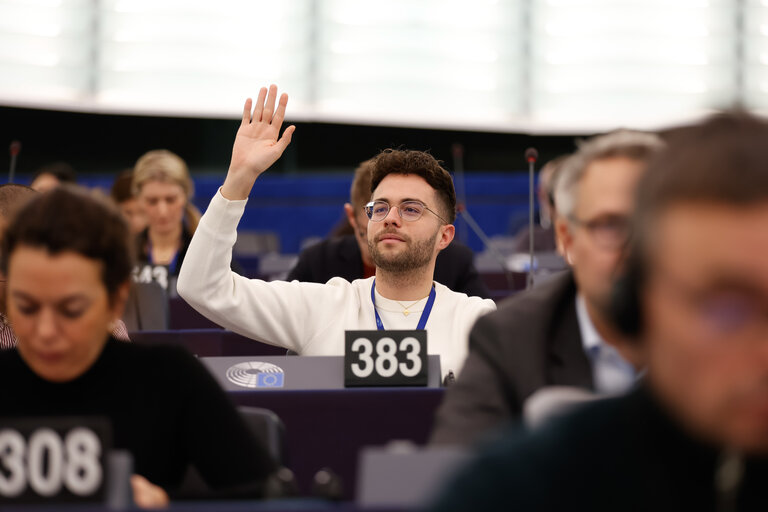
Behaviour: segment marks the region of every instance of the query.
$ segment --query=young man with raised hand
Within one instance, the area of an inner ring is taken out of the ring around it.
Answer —
[[[367,208],[369,219],[367,238],[376,268],[376,277],[352,281],[336,278],[325,284],[311,283],[250,280],[231,271],[229,267],[238,223],[244,211],[248,196],[257,178],[279,158],[290,142],[296,127],[290,125],[279,138],[288,98],[284,93],[277,100],[277,86],[262,88],[254,105],[250,99],[246,100],[242,121],[235,139],[230,166],[224,184],[211,202],[193,238],[179,276],[177,287],[180,295],[202,314],[224,327],[257,340],[289,349],[301,355],[343,355],[345,330],[400,330],[427,329],[430,354],[440,354],[443,375],[459,372],[466,356],[469,330],[478,317],[495,309],[492,301],[454,292],[433,280],[435,261],[438,253],[450,244],[454,236],[455,194],[450,175],[428,154],[415,151],[385,151],[376,158],[372,188],[372,199]]]

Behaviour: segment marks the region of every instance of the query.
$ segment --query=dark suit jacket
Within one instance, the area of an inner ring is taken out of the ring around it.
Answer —
[[[768,511],[768,461],[764,454],[745,454],[740,467],[738,484],[725,490],[718,484],[724,481],[724,448],[709,441],[703,442],[684,427],[650,390],[642,386],[627,395],[586,404],[571,413],[531,432],[507,430],[499,441],[487,447],[451,481],[444,485],[445,492],[428,512],[501,511],[556,511],[577,510],[595,512],[675,512],[680,511],[713,512],[717,510]]]
[[[519,419],[524,401],[533,393],[542,387],[556,385],[593,388],[591,366],[583,349],[575,306],[576,286],[569,270],[532,290],[520,293],[502,302],[497,310],[479,319],[470,333],[470,352],[457,382],[449,388],[437,413],[435,428],[432,434],[432,443],[455,444],[466,444],[474,442],[505,423]]]
[[[326,239],[302,251],[296,266],[289,272],[287,280],[324,283],[334,277],[340,277],[352,281],[363,277],[363,266],[361,253],[354,235]],[[490,294],[473,264],[474,253],[466,246],[454,241],[450,245],[439,253],[436,261],[434,280],[457,292],[461,292],[471,296],[489,298]]]

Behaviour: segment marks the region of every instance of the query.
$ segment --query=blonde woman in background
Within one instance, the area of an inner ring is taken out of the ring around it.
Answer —
[[[134,271],[134,279],[138,282],[146,282],[157,281],[164,289],[169,290],[169,283],[174,283],[189,244],[200,219],[201,214],[191,202],[194,192],[194,187],[186,163],[177,155],[167,150],[152,150],[140,157],[134,168],[132,185],[133,193],[146,217],[147,227],[137,236],[137,265]]]

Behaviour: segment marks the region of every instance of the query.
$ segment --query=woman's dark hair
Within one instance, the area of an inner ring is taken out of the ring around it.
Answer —
[[[48,174],[56,178],[61,183],[76,183],[76,174],[72,166],[64,162],[56,162],[54,163],[48,164],[41,167],[34,173],[33,181],[41,175]]]
[[[110,196],[118,205],[124,202],[135,198],[132,187],[133,177],[133,169],[131,168],[121,172],[114,181],[110,191]]]
[[[41,248],[54,255],[69,251],[102,263],[102,280],[110,297],[118,290],[119,286],[128,280],[133,267],[132,252],[128,226],[120,213],[106,198],[74,185],[63,185],[32,199],[13,217],[2,242],[2,270],[7,276],[10,256],[18,246]]]
[[[456,216],[456,195],[452,179],[448,171],[441,166],[439,161],[428,153],[420,151],[410,150],[386,149],[370,161],[372,166],[371,175],[371,194],[375,190],[383,179],[389,174],[414,175],[422,177],[436,192],[441,204],[443,215],[450,223],[454,223]]]

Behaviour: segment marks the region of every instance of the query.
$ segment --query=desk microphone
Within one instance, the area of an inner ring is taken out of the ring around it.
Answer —
[[[464,169],[464,146],[460,143],[452,143],[451,152],[453,162],[454,180],[457,204],[462,205],[466,205],[466,193]],[[460,230],[459,234],[461,241],[465,243],[467,242],[465,230]]]
[[[315,474],[313,479],[312,490],[313,496],[333,501],[341,501],[343,498],[343,485],[341,477],[330,468],[324,467]]]
[[[283,466],[269,476],[266,482],[264,492],[265,498],[270,499],[291,498],[299,496],[299,490],[294,473],[288,468]]]
[[[534,167],[539,155],[537,150],[530,146],[525,152],[525,158],[529,166],[529,250],[530,260],[527,284],[527,288],[533,288],[534,258]]]
[[[9,150],[10,150],[10,159],[9,174],[9,178],[8,182],[11,183],[14,181],[16,166],[17,158],[21,150],[21,144],[17,139],[11,142]]]

